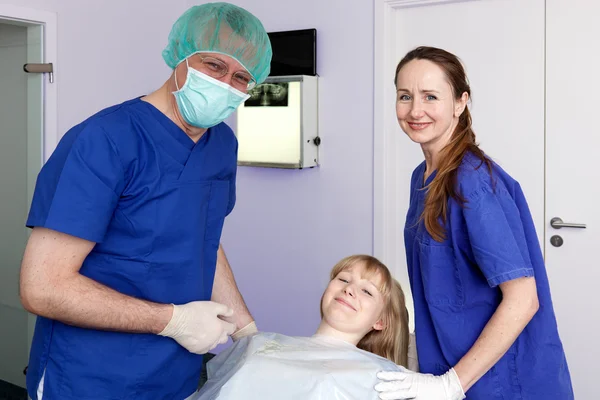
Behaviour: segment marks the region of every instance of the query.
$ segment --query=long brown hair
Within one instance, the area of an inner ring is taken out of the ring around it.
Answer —
[[[330,274],[330,280],[334,280],[339,273],[358,263],[363,263],[367,276],[379,274],[382,282],[379,291],[383,296],[385,303],[381,318],[383,325],[383,330],[373,330],[366,334],[356,346],[363,350],[368,351],[390,360],[399,365],[408,367],[408,346],[409,342],[408,319],[408,313],[405,303],[405,296],[400,284],[393,278],[388,268],[376,258],[368,255],[353,255],[343,259],[334,266]],[[320,314],[323,318],[322,308]]]
[[[485,164],[490,174],[492,173],[492,163],[477,144],[475,134],[472,128],[472,120],[468,107],[465,107],[450,140],[440,152],[439,163],[436,176],[426,188],[427,192],[422,219],[428,232],[438,242],[445,240],[445,231],[444,227],[447,218],[448,202],[450,196],[463,207],[467,200],[459,193],[456,183],[457,177],[457,171],[466,153],[470,152],[481,161],[480,165]],[[443,70],[457,100],[466,92],[471,98],[471,91],[464,68],[458,57],[442,49],[431,47],[418,47],[405,55],[396,68],[394,82],[396,86],[399,72],[407,63],[413,60],[427,60],[434,63]]]

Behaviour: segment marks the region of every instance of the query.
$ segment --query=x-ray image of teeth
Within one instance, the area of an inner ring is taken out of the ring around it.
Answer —
[[[258,106],[281,107],[288,107],[288,83],[264,83],[257,86],[249,91],[250,98],[244,103],[246,107]]]

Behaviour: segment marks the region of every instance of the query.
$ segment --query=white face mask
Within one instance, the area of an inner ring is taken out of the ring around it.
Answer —
[[[182,118],[190,125],[201,128],[209,128],[220,123],[233,113],[239,106],[251,96],[245,94],[225,83],[211,77],[190,67],[186,58],[186,64],[188,69],[186,81],[182,88],[173,92]]]

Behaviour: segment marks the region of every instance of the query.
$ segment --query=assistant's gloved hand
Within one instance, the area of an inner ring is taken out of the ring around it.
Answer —
[[[174,305],[173,314],[171,320],[159,335],[172,338],[185,348],[192,353],[203,354],[215,348],[219,344],[227,343],[228,338],[235,330],[235,325],[220,319],[219,316],[229,317],[233,315],[233,311],[225,305],[210,301],[196,301],[181,305]]]
[[[257,327],[255,321],[252,321],[252,322],[248,324],[242,328],[234,332],[231,336],[233,341],[236,341],[246,336],[248,336],[258,332]]]
[[[439,376],[418,373],[403,369],[401,372],[379,372],[376,377],[387,382],[378,383],[374,388],[380,393],[378,398],[386,400],[402,400],[406,399],[423,400],[461,400],[465,398],[465,395],[458,377],[454,369],[450,369],[446,374]]]

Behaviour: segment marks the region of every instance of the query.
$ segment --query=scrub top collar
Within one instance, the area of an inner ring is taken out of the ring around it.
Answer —
[[[148,102],[142,100],[138,98],[140,103],[146,106],[145,107],[161,125],[169,134],[183,146],[190,151],[192,151],[194,147],[206,139],[207,134],[202,135],[198,142],[194,142],[186,133],[169,118],[156,108],[155,106]],[[207,133],[213,128],[208,128],[206,133]]]

